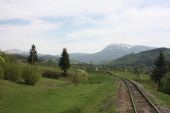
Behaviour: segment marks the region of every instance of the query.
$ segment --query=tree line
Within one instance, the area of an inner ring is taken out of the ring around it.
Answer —
[[[158,57],[155,61],[154,66],[151,72],[151,75],[150,76],[152,81],[157,84],[157,90],[160,91],[170,94],[170,86],[169,88],[170,84],[170,63],[167,62],[165,58],[163,53],[161,51]]]
[[[0,51],[0,79],[3,79],[12,81],[18,83],[22,83],[30,85],[34,85],[39,81],[41,73],[39,69],[38,68],[38,55],[37,53],[36,46],[33,44],[31,47],[27,60],[27,62],[28,64],[17,62],[17,61],[13,55],[10,55]],[[67,76],[67,72],[70,67],[69,53],[68,55],[66,48],[64,48],[59,61],[58,64],[61,69],[62,71],[63,69],[63,76]]]
[[[170,94],[170,86],[169,88],[170,84],[170,62],[166,61],[166,60],[163,53],[160,50],[159,56],[157,58],[156,60],[155,58],[154,65],[150,70],[148,66],[147,68],[143,65],[145,64],[138,64],[135,68],[134,66],[133,71],[136,75],[136,80],[140,82],[140,74],[146,72],[148,69],[147,75],[149,72],[151,80],[157,85],[157,91],[160,92],[160,91],[165,93]]]

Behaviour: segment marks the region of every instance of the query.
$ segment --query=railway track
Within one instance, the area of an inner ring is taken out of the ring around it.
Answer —
[[[126,85],[127,86],[130,97],[131,103],[132,103],[133,113],[160,113],[160,112],[152,103],[145,95],[143,92],[136,84],[129,80],[125,79],[123,79],[123,81]]]

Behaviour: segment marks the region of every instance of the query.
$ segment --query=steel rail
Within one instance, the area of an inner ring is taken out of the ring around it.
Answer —
[[[155,112],[160,113],[161,113],[157,108],[152,102],[145,94],[143,90],[138,87],[137,84],[126,78],[122,77],[119,76],[114,74],[111,72],[107,71],[107,72],[109,75],[113,75],[118,78],[122,80],[124,82],[128,89],[128,91],[132,105],[132,106],[134,113],[137,113],[137,109],[135,104],[134,97],[133,98],[132,93],[127,83],[127,81],[131,83],[139,92],[150,105],[155,111]]]
[[[133,97],[129,87],[124,79],[123,81],[125,84],[128,90],[128,91],[130,98],[133,111],[133,113],[137,113],[137,111]]]
[[[123,79],[123,80],[126,84],[126,86],[127,86],[129,91],[131,92],[130,88],[129,87],[127,83],[127,81],[133,85],[137,90],[138,92],[139,90],[140,95],[141,93],[144,98],[150,105],[154,110],[155,112],[160,113],[161,113],[155,106],[151,101],[145,94],[138,86],[136,86],[138,85],[133,82],[127,79]],[[135,113],[137,113],[137,109],[134,101],[134,99],[133,99],[132,103],[135,105],[132,106],[135,106]],[[135,97],[131,97],[133,98],[134,98]],[[131,93],[131,94],[132,94],[133,93]]]

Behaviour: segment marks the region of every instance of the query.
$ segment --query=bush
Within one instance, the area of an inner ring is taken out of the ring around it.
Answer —
[[[86,83],[88,80],[89,79],[86,73],[78,72],[80,71],[75,70],[75,74],[71,76],[73,77],[71,78],[73,83],[77,84],[76,85],[81,82],[82,83]]]
[[[42,76],[44,77],[57,79],[61,77],[61,73],[56,73],[58,72],[48,70],[48,71],[43,72]]]
[[[4,77],[4,72],[3,68],[0,67],[0,79],[3,79]]]
[[[6,66],[5,64],[4,73],[4,79],[13,81],[17,82],[20,78],[21,71],[19,67],[17,65],[13,64],[7,64]]]
[[[23,68],[22,76],[21,76],[24,81],[25,84],[31,85],[35,85],[38,81],[40,78],[40,76],[38,72],[37,71],[36,67],[27,66]]]

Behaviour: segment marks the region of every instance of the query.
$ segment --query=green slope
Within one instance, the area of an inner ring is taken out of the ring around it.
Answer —
[[[136,54],[130,54],[120,58],[116,60],[111,61],[109,64],[114,65],[122,66],[120,65],[128,66],[135,66],[135,65],[143,63],[144,64],[148,66],[152,66],[155,60],[158,56],[161,50],[165,56],[166,60],[168,60],[169,62],[170,58],[170,49],[164,48],[157,48],[159,49],[155,49],[147,51],[146,51]]]

